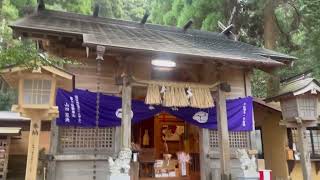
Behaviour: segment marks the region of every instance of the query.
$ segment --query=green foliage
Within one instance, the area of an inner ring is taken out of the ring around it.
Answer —
[[[0,54],[0,69],[10,66],[14,65],[18,65],[22,67],[32,68],[36,68],[41,65],[50,65],[61,66],[64,64],[70,64],[74,62],[72,60],[59,58],[52,56],[48,56],[44,53],[39,53],[38,49],[36,48],[35,44],[29,41],[28,41],[18,43],[14,46],[3,50]]]
[[[16,96],[17,98],[16,94],[17,94],[16,92],[12,90],[8,90],[7,92],[0,92],[0,111],[9,111],[11,109],[11,105],[15,103],[16,101]]]
[[[316,75],[319,80],[320,78],[320,66],[319,68],[320,60],[320,10],[319,12],[320,6],[320,2],[317,0],[318,1],[310,0],[303,0],[304,3],[302,7],[301,6],[301,11],[304,15],[303,25],[306,33],[303,35],[305,35],[305,39],[303,42],[302,48],[305,50],[302,58],[308,58],[310,63],[309,66],[310,67],[314,70],[314,74]]]
[[[83,14],[92,14],[94,6],[97,4],[100,6],[99,16],[103,17],[116,18],[131,20],[138,21],[143,17],[146,8],[147,0],[80,0],[82,1],[76,0],[46,0],[46,7],[50,9],[57,10],[72,12]]]
[[[191,19],[193,19],[196,9],[195,8],[192,4],[190,5],[186,4],[182,10],[180,15],[179,16],[177,20],[177,25],[178,27],[182,27]],[[193,27],[195,27],[195,24],[193,24]]]
[[[46,5],[46,8],[51,9],[67,11],[79,13],[86,14],[91,14],[92,10],[92,0],[80,0],[82,1],[76,0],[47,0],[45,1]]]
[[[140,21],[142,17],[143,17],[146,12],[147,7],[148,5],[147,0],[124,0],[123,3],[124,1],[123,13],[124,11],[123,19],[131,20],[136,21]]]
[[[11,0],[11,4],[19,11],[17,15],[22,16],[26,14],[32,13],[34,10],[35,5],[36,7],[37,1],[38,0]]]
[[[213,31],[217,30],[217,27],[218,21],[222,19],[222,15],[217,15],[219,14],[213,15],[215,14],[209,14],[204,20],[202,24],[201,29],[208,31]]]
[[[173,0],[152,0],[151,3],[151,22],[157,24],[165,24],[164,17],[165,14],[169,12],[172,8],[172,6]]]
[[[16,19],[20,16],[18,16],[19,12],[17,8],[12,4],[10,0],[3,0],[2,2],[1,13],[0,11],[1,15],[0,17],[4,18],[5,19]]]
[[[189,0],[190,1],[184,0],[153,0],[151,4],[151,22],[158,24],[171,25],[180,27],[184,26],[191,18],[193,21],[193,27],[197,29],[212,30],[217,30],[217,24],[218,20],[224,22],[225,20],[222,14],[223,4],[223,0],[216,0],[212,1],[206,0],[199,0],[195,1]]]
[[[252,86],[252,90],[254,97],[265,98],[267,95],[267,90],[266,92],[267,86],[267,81],[268,77],[267,73],[263,72],[264,71],[258,70],[257,69],[253,71],[253,75],[251,81]]]

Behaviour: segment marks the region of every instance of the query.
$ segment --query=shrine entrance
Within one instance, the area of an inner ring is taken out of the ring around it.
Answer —
[[[193,180],[200,179],[200,168],[199,133],[200,128],[167,113],[160,113],[150,119],[145,120],[132,126],[132,145],[133,151],[138,153],[137,159],[138,167],[138,173],[139,179],[146,180],[166,178],[173,179],[187,179]]]

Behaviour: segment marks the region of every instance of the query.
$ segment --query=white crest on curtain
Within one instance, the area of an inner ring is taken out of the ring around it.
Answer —
[[[121,108],[117,109],[117,111],[115,113],[116,117],[120,118],[121,120],[122,116],[122,108]],[[134,114],[132,110],[131,111],[131,118],[133,118]]]
[[[206,123],[208,120],[208,113],[203,111],[198,111],[200,112],[195,113],[193,117],[193,119],[200,123]]]

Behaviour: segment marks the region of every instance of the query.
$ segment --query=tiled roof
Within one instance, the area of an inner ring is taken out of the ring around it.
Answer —
[[[313,78],[307,78],[305,79],[297,80],[283,85],[282,84],[278,93],[278,95],[281,95],[297,91],[307,86],[313,81],[316,79]]]
[[[233,41],[218,33],[208,32],[190,29],[185,32],[180,28],[156,25],[148,24],[142,25],[136,22],[127,21],[96,17],[63,12],[43,10],[15,22],[10,26],[15,30],[29,30],[43,32],[76,35],[82,36],[84,44],[88,46],[93,45],[103,45],[112,48],[119,48],[123,50],[127,50],[140,51],[154,53],[164,53],[178,55],[183,55],[211,59],[229,61],[236,61],[242,63],[248,63],[258,65],[265,65],[278,66],[282,64],[281,61],[289,61],[295,59],[294,57],[257,47],[237,41]]]
[[[267,102],[278,99],[280,97],[285,96],[292,95],[296,92],[301,90],[307,87],[312,83],[317,84],[315,85],[320,86],[320,83],[315,79],[311,77],[305,77],[303,78],[297,79],[287,82],[282,83],[278,92],[272,96],[264,100],[267,101]]]

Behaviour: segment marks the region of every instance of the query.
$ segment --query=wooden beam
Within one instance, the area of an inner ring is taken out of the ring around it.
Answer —
[[[219,139],[220,159],[220,164],[221,180],[227,180],[231,179],[230,157],[230,152],[229,135],[227,117],[226,100],[226,96],[224,91],[220,88],[217,89],[216,96],[217,119],[218,123],[218,135]]]
[[[219,28],[223,31],[219,34],[222,34],[228,37],[229,38],[234,40],[237,41],[238,39],[237,35],[233,34],[233,32],[231,31],[234,27],[234,25],[233,24],[229,24],[227,27],[222,23],[219,21],[218,20],[218,24]]]
[[[227,23],[231,25],[233,20],[235,16],[236,10],[237,12],[237,8],[235,5],[232,11],[231,15],[228,21],[229,22]]]
[[[227,28],[226,26],[224,30],[223,28],[223,32],[222,30],[221,34],[224,34],[228,36],[231,34],[231,30],[235,27],[233,26],[235,25],[232,24],[228,25]]]
[[[55,155],[55,159],[54,160],[58,162],[61,161],[65,161],[63,162],[70,161],[92,161],[96,160],[98,161],[102,160],[103,161],[107,161],[110,156],[114,158],[115,158],[114,153],[107,152],[107,154],[76,154],[78,153],[72,154],[61,154]],[[51,180],[57,180],[55,179],[48,179]]]
[[[69,33],[63,32],[65,33],[59,32],[52,32],[48,30],[38,30],[36,31],[24,28],[20,28],[16,27],[15,29],[14,27],[14,36],[15,38],[22,37],[26,37],[29,35],[30,38],[40,39],[43,40],[54,39],[58,40],[58,36],[62,36],[66,38],[75,38],[82,42],[82,34],[78,33]]]
[[[303,175],[303,179],[306,180],[311,180],[311,165],[310,156],[308,148],[308,141],[306,133],[306,127],[301,124],[297,127],[298,137],[298,142],[297,142],[300,154],[300,158],[302,169]]]

